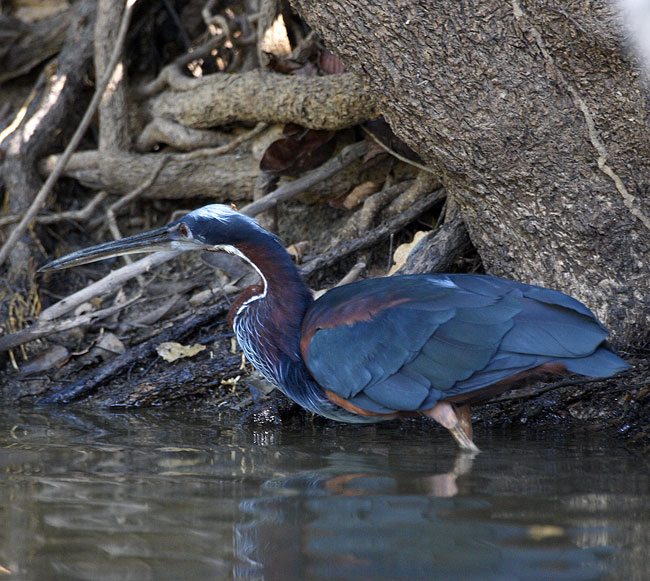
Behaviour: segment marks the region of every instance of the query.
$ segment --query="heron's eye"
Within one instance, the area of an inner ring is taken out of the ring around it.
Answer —
[[[182,222],[179,226],[178,230],[181,235],[185,238],[189,238],[190,237],[190,233],[188,228],[186,224]]]

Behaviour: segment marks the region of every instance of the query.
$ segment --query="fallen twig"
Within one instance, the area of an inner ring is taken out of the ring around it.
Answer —
[[[164,263],[179,255],[182,251],[164,251],[150,254],[132,264],[113,271],[100,280],[61,300],[41,312],[39,316],[39,321],[51,321],[69,312],[79,305],[99,295],[115,291],[126,281],[147,271],[154,266]]]
[[[180,254],[180,251],[167,251],[150,254],[135,262],[112,272],[98,281],[59,301],[41,312],[36,322],[31,326],[0,338],[0,352],[19,346],[32,340],[66,330],[93,320],[92,315],[88,321],[75,318],[54,323],[55,319],[71,311],[81,304],[97,296],[117,291],[124,282],[138,276],[153,267],[168,261]]]

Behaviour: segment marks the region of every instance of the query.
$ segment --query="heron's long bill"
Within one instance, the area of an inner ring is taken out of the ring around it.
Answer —
[[[39,272],[64,269],[122,255],[135,253],[152,252],[162,250],[174,250],[172,243],[178,239],[177,231],[167,226],[144,233],[113,241],[77,251],[53,261],[40,268]]]

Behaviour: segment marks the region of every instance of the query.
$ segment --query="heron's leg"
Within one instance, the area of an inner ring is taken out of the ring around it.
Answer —
[[[471,438],[462,428],[451,404],[444,402],[440,402],[430,409],[423,412],[426,416],[434,419],[449,430],[462,450],[473,453],[481,452]]]
[[[460,426],[467,435],[471,441],[473,439],[473,432],[472,425],[471,412],[469,404],[463,404],[465,405],[458,406],[454,409]]]

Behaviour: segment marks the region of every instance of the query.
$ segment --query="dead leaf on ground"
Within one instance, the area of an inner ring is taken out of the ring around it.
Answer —
[[[320,166],[332,156],[336,144],[335,131],[317,130],[307,129],[295,124],[287,124],[283,132],[283,137],[273,142],[266,150],[260,162],[260,169],[277,175],[292,176],[297,175]]]
[[[187,346],[176,342],[163,342],[156,349],[159,356],[169,363],[181,358],[192,357],[206,349],[206,346],[198,344],[188,345]]]
[[[353,188],[343,199],[340,204],[344,209],[351,210],[363,202],[367,198],[378,191],[380,188],[380,184],[372,181],[366,181]]]
[[[20,372],[22,376],[32,375],[52,368],[61,366],[70,356],[68,349],[60,345],[54,345],[36,358],[32,359],[22,366]]]
[[[286,249],[296,264],[301,264],[305,254],[306,249],[309,247],[310,243],[307,241],[300,241],[287,247]]]
[[[394,252],[393,259],[394,264],[389,271],[389,276],[391,276],[404,265],[410,253],[418,243],[429,231],[417,231],[414,236],[412,241],[398,246]]]
[[[126,349],[122,341],[113,333],[108,332],[104,334],[94,348],[103,351],[107,354],[102,358],[109,358],[124,353]]]

